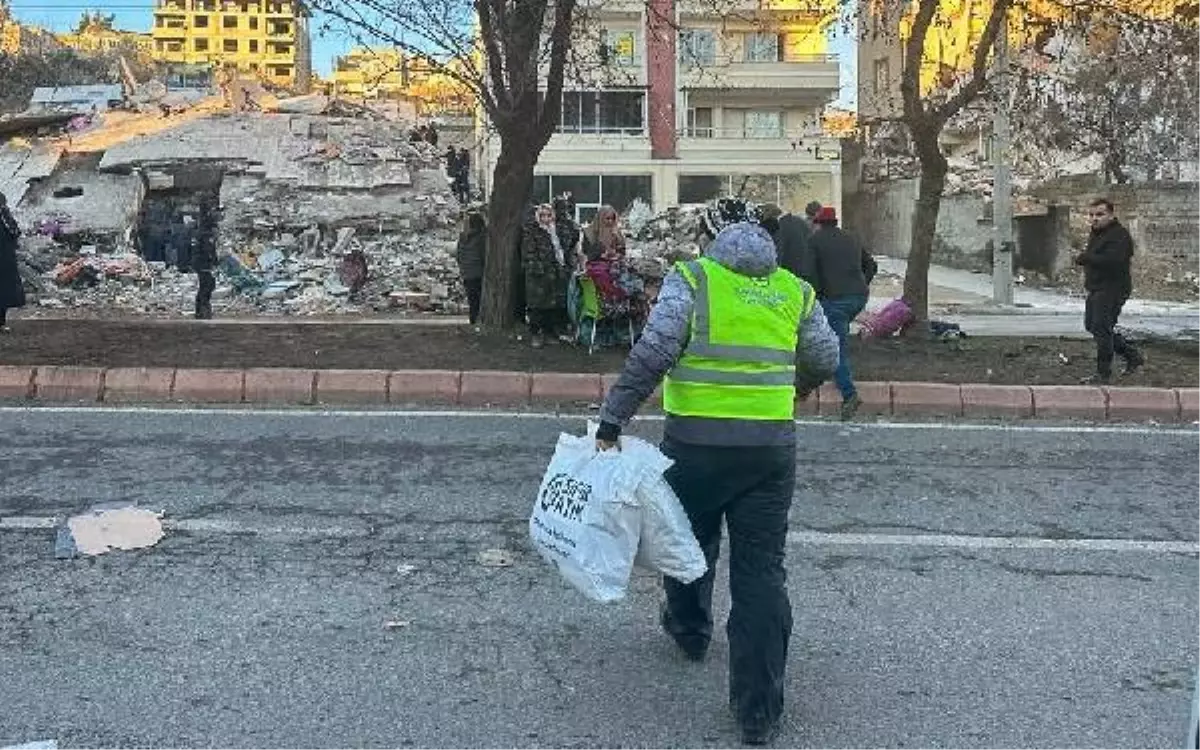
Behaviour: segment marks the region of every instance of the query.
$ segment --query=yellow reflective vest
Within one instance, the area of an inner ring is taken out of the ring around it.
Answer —
[[[782,268],[763,278],[748,277],[730,270],[710,259],[703,258],[675,266],[695,292],[690,339],[678,363],[668,374],[664,384],[664,410],[671,415],[748,420],[790,420],[794,418],[795,382],[795,358],[799,324],[812,314],[816,294],[810,285]]]

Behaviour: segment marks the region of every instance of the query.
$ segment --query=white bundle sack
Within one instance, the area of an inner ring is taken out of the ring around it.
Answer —
[[[705,573],[706,563],[680,502],[661,475],[673,463],[653,446],[637,438],[621,437],[619,451],[596,451],[594,434],[598,426],[590,422],[586,438],[561,433],[554,455],[542,481],[530,520],[530,535],[535,548],[572,585],[593,601],[610,602],[624,598],[635,559],[645,567],[689,583]]]
[[[649,470],[636,491],[642,515],[640,543],[634,564],[688,584],[703,576],[707,569],[705,557],[693,533],[690,521],[680,501],[662,474],[674,463],[654,446],[636,437],[622,437],[621,442],[622,453],[637,460]]]
[[[542,481],[530,520],[531,540],[541,556],[554,565],[566,580],[590,599],[600,602],[616,601],[624,597],[640,537],[641,517],[636,490],[643,477],[639,465],[615,451],[597,452],[594,437],[564,434],[560,434],[554,455]]]

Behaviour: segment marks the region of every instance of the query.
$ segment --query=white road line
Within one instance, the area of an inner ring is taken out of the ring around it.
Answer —
[[[63,520],[55,517],[9,516],[11,517],[0,517],[0,530],[18,530],[51,529],[55,527]]]
[[[1156,540],[1087,538],[1083,539],[1053,539],[1030,537],[991,537],[964,535],[922,534],[837,533],[794,531],[788,534],[788,543],[803,546],[885,546],[975,549],[1047,550],[1085,552],[1109,552],[1189,554],[1200,554],[1200,543]],[[228,535],[253,534],[267,536],[312,538],[341,538],[370,536],[367,528],[342,525],[308,526],[246,523],[221,519],[163,519],[165,530],[205,534]],[[0,516],[0,531],[22,531],[51,529],[64,522],[61,517]]]
[[[975,549],[1043,549],[1065,551],[1173,553],[1194,554],[1200,553],[1200,543],[1152,540],[1087,538],[1081,539],[1052,539],[1029,537],[990,537],[963,535],[922,534],[910,535],[855,533],[788,532],[788,542],[792,544],[819,546],[831,545],[856,546],[906,546]]]
[[[124,414],[173,415],[300,417],[329,416],[345,418],[454,418],[552,420],[576,420],[597,419],[596,413],[562,413],[470,410],[359,410],[304,408],[289,409],[160,407],[52,406],[30,406],[26,407],[0,407],[0,413]],[[985,423],[889,422],[885,421],[848,423],[810,419],[799,419],[795,422],[801,426],[855,431],[864,429],[893,430],[933,430],[1063,434],[1096,433],[1153,435],[1197,437],[1200,433],[1195,426],[1190,428],[1126,425],[1075,424],[1053,425],[1002,423]],[[665,418],[660,413],[634,417],[638,422],[661,422]]]

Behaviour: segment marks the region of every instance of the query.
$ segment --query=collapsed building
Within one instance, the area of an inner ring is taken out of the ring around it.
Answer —
[[[465,307],[453,254],[459,210],[433,147],[409,141],[406,124],[361,111],[334,113],[330,102],[307,99],[290,110],[283,101],[276,112],[233,113],[217,106],[172,116],[107,116],[89,131],[51,139],[11,140],[0,149],[0,185],[23,232],[19,256],[38,307],[52,309],[94,308],[166,316],[189,312],[196,281],[188,271],[187,245],[176,240],[190,230],[215,235],[223,271],[213,306],[222,314],[335,314],[397,309],[458,313]]]

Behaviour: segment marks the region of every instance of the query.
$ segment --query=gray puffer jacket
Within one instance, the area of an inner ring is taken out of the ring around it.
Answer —
[[[689,339],[695,297],[693,289],[676,269],[667,276],[641,337],[631,352],[617,383],[610,389],[600,412],[601,436],[615,438],[614,432],[626,424],[681,357]],[[684,443],[723,446],[750,446],[789,444],[795,441],[795,426],[792,420],[774,421],[717,419],[668,415],[665,427],[666,437]],[[724,229],[706,250],[705,256],[740,275],[757,278],[767,276],[777,269],[776,251],[771,237],[761,228],[751,224],[736,224]],[[815,304],[811,316],[800,321],[796,363],[798,381],[814,385],[830,378],[839,363],[838,341],[819,304]]]

